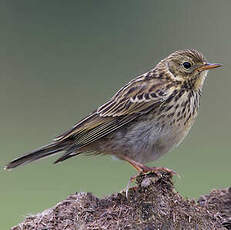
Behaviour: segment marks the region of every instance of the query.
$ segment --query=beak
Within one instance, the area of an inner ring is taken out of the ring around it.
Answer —
[[[212,63],[214,64],[209,63],[205,63],[207,64],[204,64],[198,67],[197,69],[200,73],[201,72],[205,70],[208,70],[220,67],[222,66],[222,64]]]

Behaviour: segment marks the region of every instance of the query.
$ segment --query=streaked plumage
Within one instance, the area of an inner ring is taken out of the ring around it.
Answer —
[[[62,161],[84,152],[89,152],[115,155],[121,159],[134,161],[142,164],[156,159],[181,142],[187,134],[193,123],[198,112],[200,96],[205,78],[209,69],[215,68],[221,66],[218,64],[208,64],[202,54],[195,50],[181,50],[173,53],[159,63],[156,67],[132,80],[122,88],[107,102],[101,106],[95,111],[77,124],[71,129],[54,139],[52,143],[15,160],[9,163],[5,168],[8,169],[63,151],[64,153],[55,163]]]

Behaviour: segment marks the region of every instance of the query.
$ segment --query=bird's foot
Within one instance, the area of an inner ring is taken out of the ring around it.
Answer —
[[[123,155],[119,155],[119,158],[126,161],[131,165],[140,173],[144,173],[144,174],[152,172],[158,174],[158,172],[162,171],[163,173],[163,171],[167,173],[171,174],[171,176],[175,175],[176,173],[176,172],[167,168],[159,167],[149,167],[144,165],[144,164],[137,162],[132,159],[131,159],[128,157]]]
[[[143,165],[141,165],[139,172],[145,174],[153,173],[155,174],[159,174],[164,172],[170,174],[172,176],[176,175],[176,172],[173,170],[167,168],[161,167],[150,167]]]
[[[176,173],[176,172],[170,169],[162,167],[149,167],[144,165],[144,164],[137,162],[130,158],[124,155],[118,155],[119,158],[126,161],[130,164],[139,172],[137,175],[133,176],[130,178],[126,187],[125,194],[126,192],[126,197],[128,197],[128,191],[132,182],[134,182],[139,175],[144,174],[154,174],[158,177],[160,177],[165,173],[169,174],[171,177],[177,174]]]
[[[130,178],[126,187],[125,194],[126,192],[126,196],[128,199],[128,192],[132,183],[137,179],[137,177],[141,175],[142,174],[154,174],[158,177],[162,177],[163,173],[165,173],[169,174],[170,178],[171,177],[175,175],[178,175],[175,171],[167,168],[161,167],[148,167],[146,166],[141,164],[140,166],[142,165],[142,169],[141,167],[138,174],[131,177]]]

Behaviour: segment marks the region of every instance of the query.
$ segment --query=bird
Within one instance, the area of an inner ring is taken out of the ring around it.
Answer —
[[[77,123],[70,129],[55,138],[48,144],[17,158],[6,165],[4,169],[10,169],[62,152],[64,153],[53,163],[58,163],[78,155],[86,153],[108,155],[112,155],[131,164],[139,172],[148,172],[159,168],[155,167],[151,168],[144,164],[155,160],[180,144],[187,135],[197,117],[203,86],[209,70],[223,66],[219,64],[208,63],[202,53],[194,49],[186,49],[176,51],[160,61],[156,66],[145,73],[138,76],[133,79],[120,89],[104,104]]]

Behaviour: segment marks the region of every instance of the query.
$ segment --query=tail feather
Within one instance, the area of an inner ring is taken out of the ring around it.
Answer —
[[[18,158],[17,158],[6,165],[4,169],[8,170],[9,169],[15,168],[15,167],[29,163],[36,160],[50,156],[64,150],[66,145],[63,143],[52,143],[47,145],[33,151]]]
[[[53,163],[56,164],[68,159],[80,154],[82,152],[73,152],[75,153],[65,154],[59,158]]]

